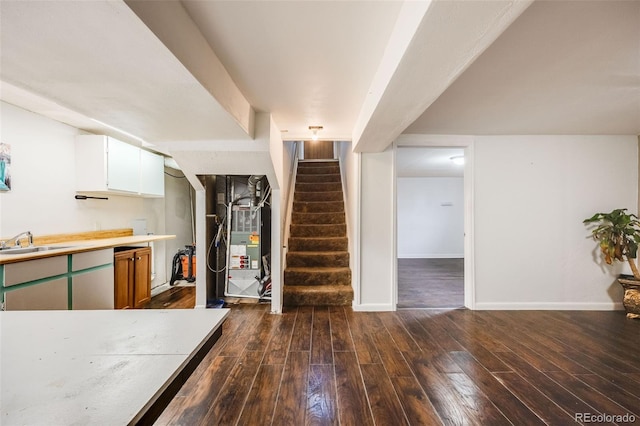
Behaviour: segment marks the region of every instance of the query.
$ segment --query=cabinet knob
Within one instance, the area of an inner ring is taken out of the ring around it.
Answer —
[[[140,256],[135,259],[140,260],[141,260],[141,257]]]
[[[133,258],[128,259],[131,261],[134,261],[136,259],[132,257]]]

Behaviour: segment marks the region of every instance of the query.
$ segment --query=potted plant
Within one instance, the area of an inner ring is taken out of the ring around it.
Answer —
[[[618,281],[624,289],[623,304],[627,313],[627,318],[640,318],[640,274],[636,261],[640,239],[640,221],[636,215],[627,213],[625,209],[616,209],[609,213],[597,213],[590,218],[583,220],[584,224],[595,226],[592,230],[592,237],[599,242],[599,246],[606,263],[611,264],[615,261],[628,262],[633,275],[620,275]]]

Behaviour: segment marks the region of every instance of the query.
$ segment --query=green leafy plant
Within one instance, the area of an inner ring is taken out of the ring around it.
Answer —
[[[590,218],[584,220],[583,223],[596,226],[592,231],[592,235],[595,240],[599,242],[599,246],[603,255],[605,262],[610,265],[615,260],[623,262],[627,261],[631,268],[634,278],[640,280],[640,273],[636,264],[636,260],[640,241],[640,221],[637,215],[626,213],[626,209],[616,209],[609,213],[597,213]]]

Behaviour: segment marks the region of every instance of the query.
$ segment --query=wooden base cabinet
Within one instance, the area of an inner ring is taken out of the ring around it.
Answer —
[[[115,309],[136,308],[144,307],[151,299],[151,247],[121,247],[116,249],[114,257],[114,303]]]

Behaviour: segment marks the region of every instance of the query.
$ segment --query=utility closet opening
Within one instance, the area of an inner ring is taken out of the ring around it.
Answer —
[[[457,148],[398,147],[396,159],[397,181],[397,308],[464,308],[464,149]]]
[[[206,175],[199,177],[206,189],[206,248],[205,259],[207,268],[206,287],[207,306],[214,306],[222,302],[236,302],[240,299],[255,302],[271,302],[271,190],[266,176],[256,175]]]

